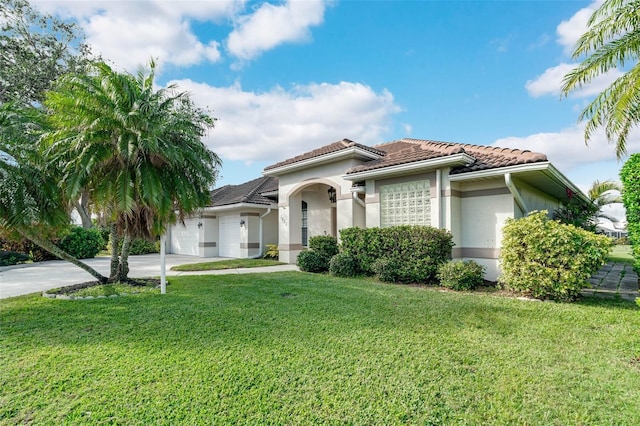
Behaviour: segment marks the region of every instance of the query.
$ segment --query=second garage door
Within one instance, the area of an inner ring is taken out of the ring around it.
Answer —
[[[240,258],[240,219],[239,215],[231,215],[229,216],[223,216],[219,217],[220,235],[220,245],[219,254],[221,257]]]

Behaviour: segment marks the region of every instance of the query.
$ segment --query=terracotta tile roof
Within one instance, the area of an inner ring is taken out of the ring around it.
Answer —
[[[212,207],[243,203],[270,205],[276,201],[262,195],[263,194],[278,190],[278,179],[274,177],[261,177],[239,185],[228,185],[212,190],[211,195]]]
[[[456,174],[543,161],[547,161],[547,157],[543,154],[524,150],[445,142],[405,138],[401,140],[394,141],[374,146],[374,149],[385,152],[385,157],[370,161],[350,169],[347,174],[355,173],[415,162],[428,160],[460,153],[465,153],[477,160],[471,165],[458,167],[452,170],[450,174]]]
[[[344,139],[330,144],[302,154],[292,158],[290,158],[267,167],[263,170],[269,170],[314,158],[324,155],[340,151],[347,148],[356,147],[373,153],[379,155],[384,155],[386,152],[371,147],[356,143],[348,139]]]

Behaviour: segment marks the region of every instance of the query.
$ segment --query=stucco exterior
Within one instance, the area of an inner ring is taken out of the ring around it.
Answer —
[[[543,154],[464,144],[444,143],[425,140],[405,139],[369,148],[345,139],[265,168],[263,179],[272,179],[270,189],[263,191],[255,205],[255,189],[247,196],[254,204],[237,203],[205,209],[201,219],[199,256],[222,256],[230,228],[223,226],[221,218],[231,214],[237,217],[239,257],[254,257],[263,253],[267,244],[278,244],[281,262],[294,263],[310,237],[321,235],[331,235],[339,238],[339,230],[351,227],[378,227],[396,224],[423,224],[447,230],[453,235],[452,259],[471,259],[486,267],[486,280],[496,280],[500,273],[499,257],[504,223],[509,218],[519,218],[534,210],[547,210],[551,213],[566,200],[566,194],[584,195],[547,161]],[[262,188],[260,179],[247,183],[248,187]],[[194,236],[188,232],[183,232],[185,239]]]

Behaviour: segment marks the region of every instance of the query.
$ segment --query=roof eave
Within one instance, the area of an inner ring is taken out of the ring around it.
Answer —
[[[425,160],[368,170],[343,175],[342,178],[346,180],[354,181],[366,179],[385,177],[395,175],[414,173],[419,171],[428,170],[444,167],[452,167],[474,163],[475,158],[465,153],[456,154]]]
[[[517,165],[463,173],[455,174],[449,176],[449,180],[453,182],[458,182],[462,181],[475,180],[502,176],[508,173],[515,175],[526,172],[539,171],[545,174],[551,180],[557,184],[571,189],[575,195],[579,197],[582,201],[589,201],[589,198],[573,183],[548,161],[540,162]]]
[[[205,207],[203,211],[210,212],[220,212],[244,208],[253,208],[262,209],[277,208],[277,203],[266,204],[250,203],[235,203],[233,204],[224,205],[218,206],[213,206]]]
[[[325,154],[267,170],[263,170],[262,174],[265,176],[277,176],[312,166],[318,165],[342,159],[354,158],[366,160],[373,160],[381,158],[382,156],[373,152],[357,147],[351,147]]]

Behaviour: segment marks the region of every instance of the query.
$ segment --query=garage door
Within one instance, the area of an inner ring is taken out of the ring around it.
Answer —
[[[185,219],[185,226],[179,223],[174,226],[171,230],[171,253],[196,256],[199,256],[199,231],[198,224],[201,219],[195,218],[190,219]]]
[[[219,253],[221,257],[240,258],[240,219],[239,215],[232,215],[230,216],[223,216],[219,217],[220,235],[220,246]]]

